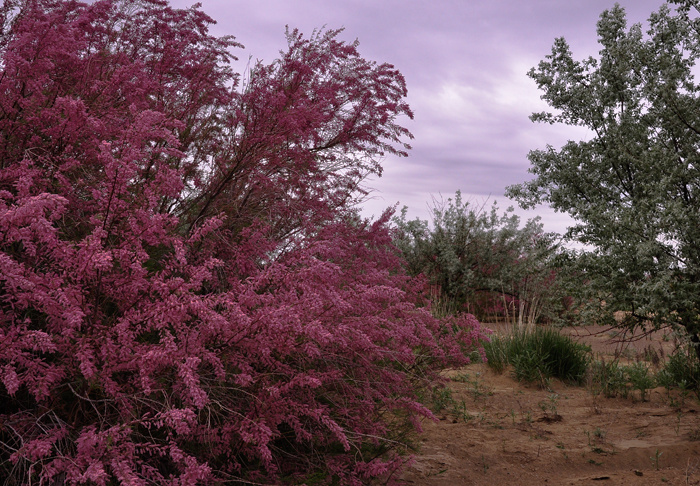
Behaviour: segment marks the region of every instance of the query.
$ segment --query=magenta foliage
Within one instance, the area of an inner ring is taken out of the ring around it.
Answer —
[[[309,39],[288,31],[289,51],[271,65],[255,65],[240,91],[228,65],[233,39],[216,39],[206,32],[211,19],[196,9],[173,10],[160,0],[97,1],[91,4],[59,0],[7,1],[3,4],[2,75],[0,82],[0,472],[14,484],[53,480],[70,484],[210,484],[229,481],[306,481],[315,476],[346,484],[363,484],[375,477],[392,477],[405,460],[393,453],[422,417],[432,417],[418,397],[439,382],[439,370],[466,362],[465,353],[479,347],[482,332],[471,315],[440,321],[426,311],[422,281],[407,278],[387,231],[389,212],[375,222],[362,221],[352,210],[363,177],[382,171],[378,162],[384,153],[404,154],[408,132],[396,122],[399,115],[409,115],[404,80],[393,67],[363,60],[354,45],[338,41],[338,31],[316,33]]]

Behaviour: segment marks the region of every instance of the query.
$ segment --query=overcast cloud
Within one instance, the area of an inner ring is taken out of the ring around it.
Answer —
[[[366,182],[374,191],[364,210],[366,215],[377,215],[390,205],[409,206],[409,217],[428,218],[427,204],[433,196],[447,198],[460,189],[465,197],[481,204],[485,199],[496,200],[502,209],[515,204],[503,196],[505,186],[529,179],[527,151],[551,144],[557,147],[569,139],[586,138],[586,132],[580,129],[534,124],[527,119],[530,113],[547,109],[534,84],[525,74],[550,52],[555,37],[565,36],[577,60],[598,53],[596,23],[602,11],[613,6],[615,2],[606,0],[441,0],[423,1],[401,0],[202,0],[202,9],[219,23],[211,29],[215,35],[233,34],[246,48],[236,53],[240,59],[236,67],[242,72],[249,58],[271,62],[286,45],[284,37],[285,24],[308,35],[316,28],[346,28],[341,38],[351,41],[359,38],[361,54],[368,59],[394,64],[405,76],[409,92],[408,101],[415,114],[415,120],[405,123],[415,136],[409,157],[401,159],[390,157],[385,160],[383,177]],[[644,22],[663,2],[659,0],[619,0],[619,4],[626,8],[629,23]],[[542,206],[526,216],[541,215],[547,231],[564,232],[569,218]],[[171,2],[174,7],[189,7],[190,2],[176,0]]]

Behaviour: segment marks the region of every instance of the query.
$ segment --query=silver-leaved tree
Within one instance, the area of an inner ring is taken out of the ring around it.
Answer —
[[[700,337],[700,144],[700,86],[694,80],[700,48],[700,21],[697,17],[698,1],[678,1],[676,7],[666,5],[650,16],[646,35],[640,24],[628,28],[624,10],[618,6],[602,13],[597,30],[601,49],[598,57],[576,61],[563,37],[556,40],[549,56],[529,72],[554,112],[533,114],[533,121],[583,126],[592,132],[586,141],[571,141],[559,149],[549,147],[529,153],[534,180],[509,188],[509,193],[527,208],[544,201],[559,211],[568,212],[576,221],[567,234],[590,248],[579,255],[586,302],[599,302],[597,313],[603,321],[620,326],[651,329],[669,326],[684,329],[697,347]]]

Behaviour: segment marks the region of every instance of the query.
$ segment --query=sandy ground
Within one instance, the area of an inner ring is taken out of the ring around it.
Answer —
[[[547,390],[520,384],[507,372],[499,376],[482,363],[449,372],[452,399],[438,415],[439,423],[426,422],[414,464],[402,475],[405,483],[415,485],[596,485],[647,485],[651,484],[700,485],[700,403],[695,395],[658,388],[648,391],[644,401],[637,390],[628,398],[607,398],[595,395],[586,387],[569,386],[554,379]],[[616,354],[624,360],[634,361],[648,358],[650,348],[662,357],[672,351],[673,343],[660,333],[621,347],[614,332],[592,327],[566,331],[590,345],[597,356],[610,360]]]

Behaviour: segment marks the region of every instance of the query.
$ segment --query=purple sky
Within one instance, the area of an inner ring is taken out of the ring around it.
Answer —
[[[525,73],[550,52],[555,37],[565,36],[577,60],[598,53],[595,25],[601,12],[614,5],[614,0],[425,0],[201,0],[205,11],[219,23],[211,29],[215,35],[231,34],[246,47],[238,52],[237,72],[243,71],[249,58],[270,61],[287,45],[284,38],[285,24],[308,35],[316,28],[346,28],[341,37],[349,41],[359,38],[361,55],[372,60],[394,64],[405,76],[409,92],[408,99],[416,118],[406,124],[415,136],[409,158],[387,157],[383,177],[366,183],[375,191],[363,210],[366,215],[378,215],[385,208],[398,202],[409,207],[409,217],[429,218],[427,206],[432,196],[448,198],[459,188],[464,198],[479,204],[496,200],[502,210],[515,203],[502,196],[505,186],[529,179],[527,151],[551,144],[559,148],[566,140],[586,138],[586,131],[531,123],[528,118],[530,113],[547,109],[533,81]],[[618,0],[626,10],[629,23],[643,22],[662,4],[662,0]],[[527,217],[541,215],[547,231],[563,232],[570,220],[567,216],[542,207],[528,213],[517,211]],[[185,0],[170,0],[174,7],[187,7],[193,2]]]

